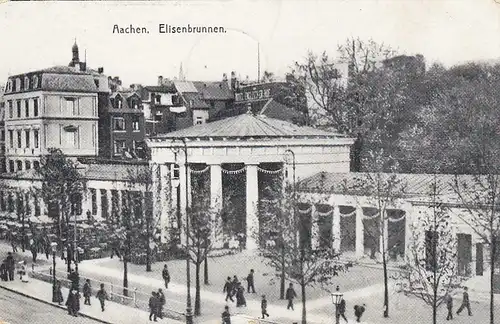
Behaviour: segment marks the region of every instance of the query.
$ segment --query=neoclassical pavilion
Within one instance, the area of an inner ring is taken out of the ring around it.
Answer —
[[[159,190],[154,190],[161,196],[153,201],[160,201],[162,205],[157,210],[162,224],[161,228],[176,227],[185,216],[185,207],[192,199],[196,199],[196,193],[191,190],[191,178],[206,172],[209,182],[211,207],[221,208],[223,193],[231,187],[244,188],[244,197],[239,205],[244,205],[245,223],[243,227],[245,231],[247,249],[256,249],[257,243],[252,234],[259,230],[259,222],[257,214],[257,207],[263,188],[259,188],[259,176],[264,179],[281,171],[290,182],[297,181],[322,171],[343,173],[349,171],[350,159],[350,147],[355,140],[343,135],[324,131],[316,128],[299,126],[283,121],[249,113],[205,124],[197,125],[147,140],[151,151],[151,163],[157,167],[154,178]],[[168,204],[177,205],[178,219],[172,211]],[[163,233],[162,237],[166,237],[167,233]]]

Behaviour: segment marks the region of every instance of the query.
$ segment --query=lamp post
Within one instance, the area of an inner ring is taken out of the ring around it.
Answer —
[[[51,242],[52,257],[53,261],[52,270],[52,302],[58,302],[57,298],[56,285],[56,259],[57,247],[57,243],[55,242]]]
[[[343,295],[340,291],[339,286],[336,286],[336,291],[333,293],[331,293],[332,301],[332,302],[335,306],[335,323],[337,324],[341,323],[340,322],[339,306],[341,302],[342,301]]]
[[[184,138],[180,138],[183,144],[183,147],[185,159],[185,180],[186,182],[185,187],[186,207],[185,205],[186,225],[186,268],[187,286],[186,309],[186,324],[193,324],[193,316],[191,302],[190,283],[191,285],[190,272],[190,267],[189,244],[189,233],[190,227],[189,214],[189,194],[188,190],[189,186],[188,179],[188,155],[187,144]],[[175,154],[179,151],[174,148],[173,149]]]
[[[282,270],[280,286],[280,299],[284,299],[285,295],[285,246],[284,241],[285,240],[281,239],[281,256]],[[296,200],[295,193],[295,180],[296,182],[295,173],[296,168],[295,159],[295,154],[291,149],[288,149],[284,151],[285,159],[288,152],[292,155],[293,181],[293,217],[295,217],[295,204],[296,206],[295,198]],[[287,162],[286,159],[285,162]]]

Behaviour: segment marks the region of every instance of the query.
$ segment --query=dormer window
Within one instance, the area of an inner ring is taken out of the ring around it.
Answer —
[[[35,75],[33,78],[33,88],[35,88],[35,89],[39,87],[39,83],[38,76]]]
[[[15,91],[20,91],[21,89],[21,79],[19,78],[17,78],[15,82]]]
[[[113,103],[113,107],[116,109],[121,109],[122,107],[122,103],[123,105],[122,99],[120,95],[117,95],[114,100]]]
[[[24,90],[28,90],[30,87],[30,82],[29,77],[26,76],[24,80]]]

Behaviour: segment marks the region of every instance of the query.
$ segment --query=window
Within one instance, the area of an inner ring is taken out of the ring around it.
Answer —
[[[38,170],[40,168],[40,164],[39,161],[34,161],[33,166],[35,170]]]
[[[12,82],[10,79],[7,83],[5,92],[8,93],[12,91]]]
[[[29,130],[25,130],[25,138],[26,148],[29,148],[30,146],[30,130],[28,129]]]
[[[39,87],[38,75],[37,77],[36,74],[33,78],[33,88],[35,89]]]
[[[30,170],[31,168],[31,162],[29,161],[25,161],[25,168],[26,170]]]
[[[81,215],[82,213],[82,195],[78,193],[77,193],[70,195],[70,209],[71,215]]]
[[[39,148],[39,131],[40,130],[36,129],[34,130],[33,131],[33,140],[34,148]]]
[[[25,102],[25,117],[29,117],[29,99],[26,99]]]
[[[21,130],[17,130],[17,147],[20,148],[22,147],[22,132]]]
[[[29,89],[30,81],[29,83],[29,79],[26,75],[24,82],[24,90],[28,90]]]
[[[161,104],[161,95],[156,95],[155,98],[155,104]]]
[[[21,100],[17,100],[16,102],[17,108],[17,118],[20,118],[21,116]]]
[[[14,162],[13,160],[9,160],[9,172],[12,173],[14,172]]]
[[[12,100],[9,100],[8,103],[8,108],[9,112],[8,110],[9,118],[12,119],[13,117],[13,104]]]
[[[21,80],[22,79],[18,78],[16,80],[16,91],[21,91]]]
[[[101,206],[102,214],[101,216],[105,219],[107,219],[109,214],[109,204],[107,194],[107,190],[105,189],[100,189],[101,202]]]
[[[91,202],[92,208],[91,213],[92,211],[92,215],[97,215],[97,193],[96,189],[91,188],[90,190],[91,196]]]
[[[76,108],[76,99],[74,98],[65,98],[65,104],[66,114],[71,115],[78,115]]]
[[[0,135],[0,141],[5,141],[5,130],[1,130]]]
[[[39,105],[38,98],[33,98],[33,116],[36,117],[37,117],[39,113],[38,110]]]
[[[19,171],[17,172],[22,171],[23,167],[23,165],[22,161],[18,160],[16,161],[17,167],[17,171]]]
[[[178,180],[179,178],[179,166],[178,164],[174,164],[173,169],[173,178],[174,180]]]
[[[41,211],[38,198],[36,195],[34,198],[34,202],[35,216],[40,216],[41,212]]]
[[[65,133],[64,134],[66,147],[71,148],[76,148],[78,145],[78,133],[75,129],[75,131],[65,131]]]
[[[6,209],[5,199],[4,195],[5,193],[4,191],[0,191],[0,209],[1,211],[5,211]]]
[[[9,146],[10,148],[14,148],[14,139],[13,130],[8,130],[9,138],[9,143],[10,141]]]
[[[196,117],[196,125],[203,124],[203,117]]]
[[[113,117],[113,130],[118,131],[125,131],[125,122],[123,117]]]
[[[122,154],[125,149],[125,141],[123,140],[115,140],[114,143],[114,155],[118,155]]]
[[[132,127],[133,131],[139,131],[140,129],[139,120],[140,122],[139,116],[132,116]]]

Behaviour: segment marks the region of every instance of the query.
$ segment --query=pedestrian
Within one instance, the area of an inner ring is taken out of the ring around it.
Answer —
[[[247,277],[247,289],[248,293],[255,293],[254,282],[254,269],[251,269],[250,272]]]
[[[161,288],[160,288],[157,295],[158,297],[158,316],[161,320],[163,317],[163,308],[166,303],[166,299],[164,293],[163,293]]]
[[[262,320],[263,318],[264,320],[265,316],[269,317],[269,314],[267,312],[267,303],[266,296],[264,295],[262,295],[261,306]]]
[[[32,259],[33,263],[37,263],[36,262],[38,251],[38,247],[34,239],[30,239],[29,244],[30,242],[30,250],[32,255]]]
[[[246,300],[244,296],[244,287],[239,282],[236,292],[236,306],[238,307],[247,306],[246,304]]]
[[[287,310],[290,309],[294,310],[293,303],[293,299],[298,296],[293,288],[293,284],[291,283],[290,282],[289,287],[286,292],[286,300],[288,300]]]
[[[75,290],[70,290],[68,296],[66,303],[66,305],[68,310],[68,314],[76,317],[78,316],[79,306],[79,295],[77,291]]]
[[[231,316],[229,312],[229,307],[227,306],[225,306],[225,309],[223,313],[222,314],[222,324],[231,324]]]
[[[67,260],[67,250],[66,246],[63,246],[61,253],[61,259],[65,261]]]
[[[90,279],[86,279],[85,283],[83,287],[84,304],[90,306],[91,304],[90,298],[92,293],[91,282],[90,284]]]
[[[149,317],[149,319],[151,322],[153,317],[154,321],[157,321],[157,314],[158,314],[157,310],[158,304],[158,300],[157,293],[153,291],[148,303],[149,305],[150,312]]]
[[[232,285],[232,295],[234,296],[236,294],[238,286],[240,283],[236,275],[233,276]]]
[[[104,287],[104,283],[101,283],[100,286],[100,290],[97,292],[96,297],[99,299],[101,307],[101,311],[104,312],[105,310],[105,300],[109,299],[108,296],[108,295]]]
[[[68,278],[71,282],[71,287],[70,289],[79,291],[79,276],[74,269],[71,269],[70,273],[68,276]]]
[[[0,277],[2,281],[8,281],[8,274],[6,260],[4,259],[1,264],[0,267]]]
[[[225,299],[226,303],[229,298],[232,302],[234,302],[232,295],[233,290],[232,285],[231,277],[228,276],[223,288],[223,294],[225,291],[226,295]]]
[[[28,280],[26,278],[26,269],[27,265],[25,260],[19,262],[20,268],[18,272],[18,273],[20,276],[21,283],[22,282],[28,282]]]
[[[60,281],[56,281],[54,285],[53,298],[52,302],[58,303],[60,306],[64,300],[61,289],[61,285]]]
[[[453,300],[452,296],[448,293],[446,293],[445,298],[446,305],[447,311],[447,316],[446,320],[452,320],[453,318]]]
[[[338,307],[338,311],[337,318],[338,316],[337,322],[341,317],[346,321],[344,322],[348,323],[348,321],[345,315],[346,307],[346,303],[345,299],[342,298],[342,299]]]
[[[50,240],[45,235],[44,240],[44,250],[46,257],[47,260],[49,260],[51,249]]]
[[[468,291],[468,287],[464,287],[463,297],[461,306],[460,307],[457,311],[457,315],[461,313],[461,311],[465,308],[467,308],[468,314],[470,316],[472,316],[472,314],[470,306],[469,296]]]
[[[355,305],[354,308],[354,314],[356,318],[356,322],[360,322],[360,320],[362,316],[366,309],[366,305],[364,304],[360,306],[359,305]]]
[[[8,252],[8,255],[6,259],[7,268],[9,280],[12,281],[14,280],[15,264],[15,262],[12,252]]]
[[[167,265],[168,264],[165,264],[162,273],[162,277],[164,281],[165,287],[167,289],[168,289],[168,285],[170,281],[170,276],[169,271]]]

